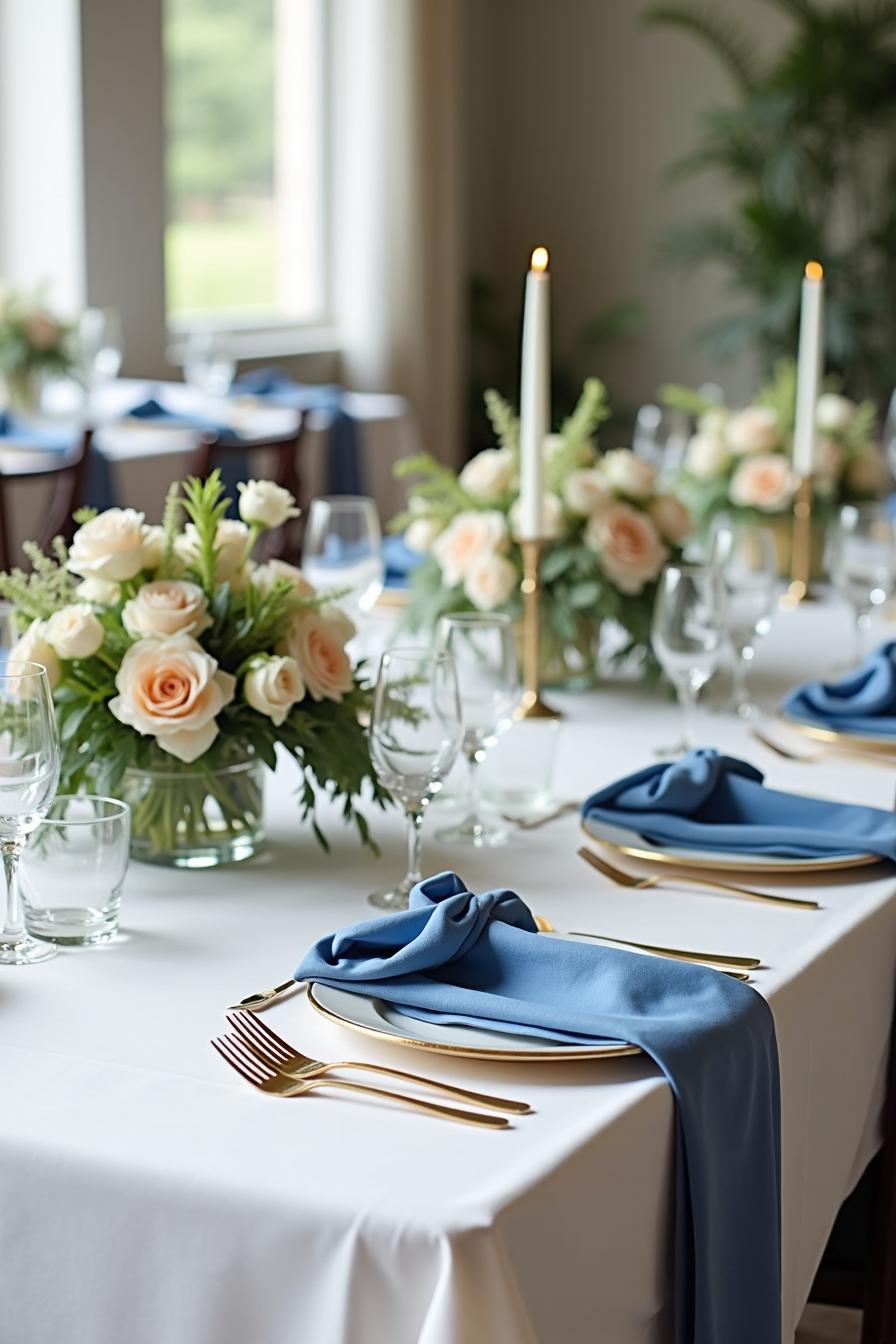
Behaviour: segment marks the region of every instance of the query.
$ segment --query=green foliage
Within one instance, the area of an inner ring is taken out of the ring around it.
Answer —
[[[391,531],[403,531],[415,517],[433,517],[446,524],[454,514],[462,510],[483,508],[482,504],[474,500],[462,487],[455,472],[428,453],[422,453],[399,460],[393,468],[396,478],[417,477],[413,489],[416,499],[425,506],[420,512],[405,510],[389,523]]]
[[[488,419],[500,447],[516,453],[519,447],[519,418],[513,411],[509,403],[492,387],[484,392],[484,401]]]
[[[665,405],[675,410],[679,410],[689,417],[698,418],[712,407],[713,403],[698,392],[685,386],[674,384],[664,384],[658,390],[659,399]]]
[[[75,593],[76,581],[65,567],[67,555],[63,541],[58,537],[54,542],[55,558],[45,556],[34,542],[25,542],[22,548],[34,567],[29,574],[16,567],[9,573],[0,574],[0,597],[14,605],[18,617],[26,623],[49,618],[58,608],[76,600]]]
[[[183,486],[183,507],[196,530],[196,555],[187,568],[211,600],[215,596],[217,559],[221,549],[216,544],[217,527],[227,514],[229,502],[222,484],[219,470],[215,469],[204,482],[192,476]]]

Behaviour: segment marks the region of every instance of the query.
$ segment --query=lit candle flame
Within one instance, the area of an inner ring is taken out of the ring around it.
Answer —
[[[532,252],[530,265],[532,270],[538,272],[543,272],[548,268],[549,255],[548,250],[542,246],[538,246]]]
[[[822,265],[816,261],[810,261],[806,264],[805,271],[805,275],[807,279],[818,281],[822,279],[824,274]]]

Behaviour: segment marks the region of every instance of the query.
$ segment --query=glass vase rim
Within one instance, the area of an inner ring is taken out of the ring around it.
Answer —
[[[345,495],[325,495],[315,496],[311,501],[308,507],[309,515],[314,503],[323,503],[336,510],[343,510],[346,506],[362,504],[372,506],[376,512],[376,501],[373,496],[357,494]]]
[[[107,795],[83,793],[74,794],[56,794],[50,805],[51,809],[60,803],[67,803],[75,801],[90,802],[99,802],[110,805],[115,811],[110,815],[78,818],[52,817],[48,815],[41,819],[41,825],[62,826],[85,826],[123,819],[129,817],[132,809],[128,803],[123,800]]]
[[[385,651],[381,654],[380,669],[384,667],[387,660],[391,661],[396,659],[406,661],[428,662],[444,664],[454,664],[454,655],[450,650],[429,648],[422,646],[396,646]]]
[[[180,769],[163,766],[157,767],[153,766],[127,765],[123,777],[148,776],[165,780],[169,779],[181,781],[188,777],[195,778],[203,776],[218,776],[243,771],[255,767],[261,767],[264,763],[256,753],[248,753],[243,760],[215,767],[201,766],[199,762],[183,763]]]
[[[513,618],[509,613],[499,612],[478,612],[450,612],[442,613],[438,619],[438,624],[451,621],[459,624],[508,625],[512,624]]]

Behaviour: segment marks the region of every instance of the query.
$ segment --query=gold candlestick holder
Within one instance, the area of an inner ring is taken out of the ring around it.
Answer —
[[[515,713],[516,719],[533,718],[555,719],[562,717],[561,713],[544,702],[540,695],[540,603],[541,599],[540,560],[547,538],[515,538],[521,550],[523,565],[523,578],[521,586],[524,607],[523,618],[523,667],[524,693]]]
[[[810,584],[812,561],[812,535],[813,481],[810,473],[802,477],[794,499],[791,552],[791,581],[788,588],[781,598],[780,605],[785,608],[792,609],[798,606],[802,601],[813,600]]]

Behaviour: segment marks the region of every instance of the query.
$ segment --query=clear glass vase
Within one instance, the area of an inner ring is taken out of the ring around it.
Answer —
[[[541,686],[550,689],[580,691],[593,689],[599,682],[599,650],[602,620],[591,615],[578,615],[574,621],[575,631],[573,637],[562,639],[553,631],[549,622],[543,614],[540,629],[540,670]],[[515,623],[514,631],[518,660],[523,663],[523,622]]]
[[[181,868],[204,868],[251,859],[264,839],[263,818],[263,763],[251,754],[236,762],[213,770],[198,763],[160,769],[131,767],[123,775],[122,796],[132,809],[130,855],[137,861]]]

